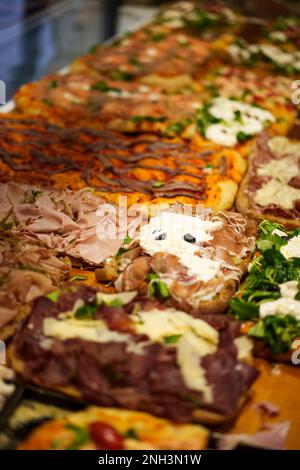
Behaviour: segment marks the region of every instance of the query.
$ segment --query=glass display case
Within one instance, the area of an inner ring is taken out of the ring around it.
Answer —
[[[102,42],[118,32],[134,28],[139,24],[145,22],[152,14],[155,8],[142,2],[138,4],[125,4],[119,0],[11,0],[7,2],[0,2],[0,58],[1,64],[0,79],[6,84],[6,99],[9,100],[16,90],[23,84],[40,78],[45,75],[58,70],[65,66],[74,58],[84,53],[94,44]]]

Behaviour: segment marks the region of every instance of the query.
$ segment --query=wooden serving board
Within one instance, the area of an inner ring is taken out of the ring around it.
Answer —
[[[290,430],[286,444],[287,449],[294,450],[300,450],[300,366],[294,366],[286,364],[273,364],[261,359],[254,359],[254,365],[260,370],[260,375],[251,390],[251,396],[234,422],[220,428],[216,429],[216,431],[232,433],[242,433],[251,434],[257,432],[261,425],[260,415],[252,406],[260,402],[266,401],[278,406],[280,410],[278,416],[269,418],[267,422],[271,424],[288,420],[291,424]],[[72,269],[72,276],[79,275],[83,275],[88,278],[83,282],[90,285],[99,286],[95,279],[94,272],[77,269]]]

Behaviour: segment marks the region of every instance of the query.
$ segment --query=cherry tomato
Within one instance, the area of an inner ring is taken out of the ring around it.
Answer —
[[[96,445],[99,450],[123,450],[124,446],[123,437],[113,428],[109,425],[105,423],[97,421],[99,422],[92,422],[89,426],[89,432]]]

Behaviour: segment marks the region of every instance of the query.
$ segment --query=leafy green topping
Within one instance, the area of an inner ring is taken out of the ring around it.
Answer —
[[[164,337],[164,343],[167,344],[172,344],[177,343],[182,336],[181,334],[176,334],[178,335],[172,335]]]
[[[49,99],[44,98],[42,101],[43,101],[43,103],[49,107],[51,107],[55,104]]]
[[[70,423],[69,423],[65,425],[65,428],[71,430],[74,434],[74,440],[72,444],[66,449],[68,450],[74,450],[78,449],[88,442],[89,440],[89,434],[87,429],[79,427]]]
[[[124,438],[127,438],[139,440],[139,437],[137,431],[133,428],[129,428],[124,434]]]
[[[300,335],[300,321],[286,312],[287,315],[268,315],[263,319],[259,319],[259,309],[262,302],[278,300],[281,296],[280,289],[280,285],[289,281],[298,281],[298,292],[295,297],[296,300],[300,300],[300,258],[296,258],[286,259],[280,252],[281,247],[285,245],[289,239],[299,234],[299,230],[287,231],[279,224],[268,221],[264,221],[260,224],[259,231],[259,237],[257,241],[257,247],[261,254],[253,259],[249,269],[249,273],[244,284],[238,292],[236,297],[231,300],[230,306],[230,310],[238,320],[244,321],[253,320],[255,324],[248,333],[253,337],[263,339],[272,350],[273,354],[279,354],[290,350],[293,340]]]
[[[205,137],[206,130],[210,125],[221,122],[221,119],[217,118],[210,114],[209,110],[211,106],[211,103],[205,103],[201,108],[197,110],[196,117],[197,127],[201,135]]]
[[[52,292],[45,296],[47,297],[47,298],[53,302],[57,302],[58,298],[59,299],[61,292],[60,290],[56,290]]]
[[[53,89],[57,88],[58,84],[57,80],[51,80],[49,83],[49,89]]]
[[[166,118],[162,116],[160,117],[149,116],[143,115],[136,115],[131,118],[132,121],[138,123],[144,121],[155,123],[156,122],[162,122],[166,120]]]
[[[88,277],[84,275],[77,275],[73,276],[70,280],[71,281],[83,281],[87,279],[88,279]]]
[[[170,293],[168,287],[159,277],[156,273],[150,273],[148,276],[148,280],[150,281],[148,293],[149,297],[152,297],[161,299],[165,299],[169,297]]]
[[[74,315],[76,319],[94,319],[96,313],[99,307],[96,302],[90,302],[92,303],[88,303],[77,309]]]
[[[240,142],[244,142],[248,140],[248,139],[252,137],[251,134],[246,133],[242,131],[239,131],[236,136],[238,141]]]
[[[132,81],[134,78],[134,74],[132,74],[132,73],[119,70],[114,70],[110,72],[110,74],[111,78],[115,80],[126,81]]]
[[[129,236],[128,235],[124,238],[123,242],[125,245],[129,245],[132,241],[133,239]]]
[[[216,25],[218,21],[218,18],[214,15],[210,14],[207,12],[198,8],[195,8],[189,15],[183,18],[185,24],[187,28],[189,28],[198,32],[201,32],[206,29],[212,27]]]
[[[252,337],[259,339],[263,339],[270,347],[274,355],[288,352],[290,349],[294,339],[300,336],[300,321],[290,315],[270,315],[261,320],[251,328],[248,334]]]
[[[92,85],[91,85],[90,89],[94,91],[103,92],[105,92],[114,91],[119,93],[121,90],[117,88],[111,87],[108,85],[106,81],[102,80],[101,80],[96,83]]]
[[[168,135],[172,134],[179,135],[184,131],[188,124],[186,121],[178,121],[171,124],[166,128],[165,133]]]
[[[152,186],[155,188],[159,188],[163,186],[164,186],[164,182],[160,181],[156,181],[152,183]]]

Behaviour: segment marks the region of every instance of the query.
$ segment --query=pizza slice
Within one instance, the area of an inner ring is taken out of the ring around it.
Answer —
[[[291,357],[294,351],[299,347],[300,327],[300,291],[299,287],[300,269],[300,235],[299,229],[289,231],[280,224],[264,220],[260,225],[260,235],[257,241],[257,248],[259,252],[250,265],[249,274],[236,296],[231,302],[231,312],[240,320],[244,322],[243,331],[255,340],[255,354],[266,358],[291,362]]]
[[[183,207],[175,206],[173,212],[162,211],[141,226],[140,231],[133,235],[133,239],[126,239],[125,244],[114,257],[109,257],[96,272],[96,278],[101,282],[113,283],[117,291],[137,290],[140,294],[158,298],[195,316],[210,313],[222,313],[227,309],[229,302],[246,270],[255,246],[256,225],[243,216],[234,212],[202,213],[195,216],[186,214]]]
[[[90,407],[83,411],[75,413],[70,413],[65,417],[52,420],[38,427],[18,446],[18,450],[151,450],[165,449],[175,450],[201,450],[206,448],[208,443],[208,431],[200,425],[174,423],[168,420],[156,417],[147,413],[122,409]]]
[[[106,75],[106,79],[111,79],[129,82],[153,76],[168,80],[173,77],[191,76],[200,69],[210,56],[210,46],[208,41],[194,36],[185,31],[173,32],[167,31],[160,25],[147,25],[143,29],[121,38],[117,42],[107,45],[100,45],[70,64],[70,72]]]
[[[299,157],[300,147],[299,141],[280,136],[271,136],[266,134],[262,134],[257,141],[250,156],[248,169],[237,196],[236,204],[239,211],[257,219],[267,218],[271,220],[282,224],[289,228],[297,228],[300,224],[300,184],[299,175],[300,161]]]
[[[291,102],[291,81],[288,77],[279,75],[263,74],[245,67],[220,64],[216,64],[211,66],[205,75],[200,74],[199,80],[203,86],[203,92],[207,100],[220,96],[237,100],[247,104],[256,106],[264,109],[268,111],[274,116],[275,120],[271,125],[272,132],[283,135],[289,132],[296,120],[298,111],[297,106]]]
[[[41,297],[35,302],[30,316],[14,338],[9,355],[12,366],[23,378],[44,388],[57,390],[74,397],[100,406],[124,408],[142,411],[179,423],[195,421],[214,424],[228,420],[236,414],[246,399],[250,387],[259,373],[250,365],[252,343],[240,334],[240,324],[226,316],[214,315],[195,318],[180,310],[163,306],[159,302],[136,298],[136,292],[116,294],[104,294],[91,287],[69,285],[54,298]]]
[[[177,137],[162,137],[152,134],[129,136],[118,133],[97,131],[92,129],[60,129],[40,120],[9,113],[0,119],[0,130],[6,137],[0,142],[0,152],[3,158],[0,164],[2,182],[13,180],[19,183],[45,188],[51,186],[57,189],[71,189],[75,191],[88,187],[95,191],[97,196],[118,205],[121,195],[127,196],[127,206],[137,203],[167,203],[180,202],[194,205],[198,203],[217,209],[228,209],[232,206],[237,190],[237,184],[242,178],[246,165],[244,158],[235,149],[226,149],[203,140],[197,143],[186,142]]]

